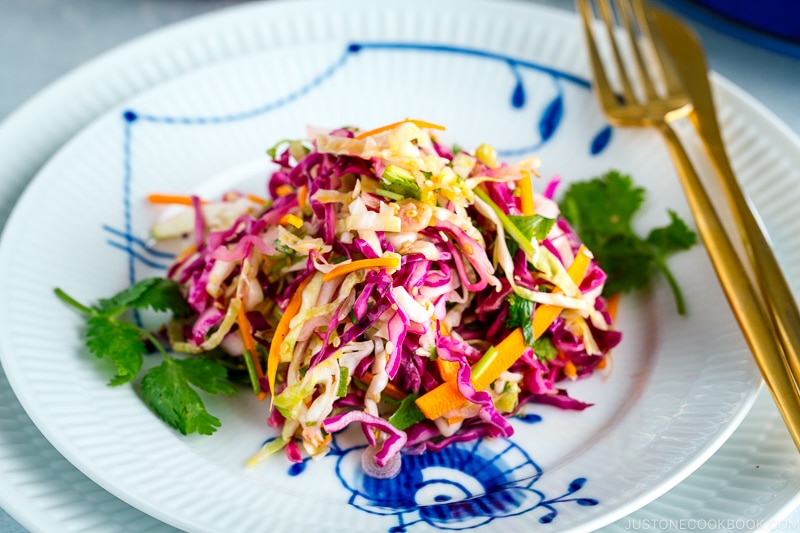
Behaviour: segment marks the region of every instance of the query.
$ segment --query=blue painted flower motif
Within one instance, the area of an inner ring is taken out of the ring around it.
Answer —
[[[558,516],[557,503],[572,502],[586,506],[596,505],[598,501],[592,498],[572,498],[571,495],[581,489],[587,481],[583,478],[574,479],[564,495],[548,499],[546,495],[533,487],[542,475],[542,470],[521,447],[506,439],[485,439],[466,443],[457,443],[437,452],[427,452],[420,455],[403,455],[401,471],[396,477],[389,479],[377,479],[365,475],[360,467],[360,458],[365,446],[342,449],[334,448],[332,455],[337,455],[336,476],[351,493],[349,504],[365,512],[396,517],[399,524],[391,529],[391,533],[405,532],[410,525],[422,522],[439,529],[462,530],[474,528],[504,517],[515,516],[535,511],[542,513],[538,520],[542,524],[549,524]]]

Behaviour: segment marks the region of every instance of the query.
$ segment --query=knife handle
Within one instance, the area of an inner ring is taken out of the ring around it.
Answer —
[[[725,230],[723,225],[678,137],[668,123],[660,121],[656,125],[662,134],[676,167],[697,227],[734,315],[753,354],[757,364],[796,445],[800,451],[800,394],[790,374],[781,344],[777,342],[775,333],[757,292],[747,275],[743,264]]]
[[[718,132],[713,137],[706,133],[704,145],[720,177],[726,194],[733,209],[734,220],[737,225],[756,278],[756,282],[759,288],[773,325],[783,346],[784,353],[792,373],[796,379],[800,379],[800,312],[785,277],[769,244],[746,200],[732,169],[721,137]],[[697,127],[697,120],[694,112],[690,117]]]

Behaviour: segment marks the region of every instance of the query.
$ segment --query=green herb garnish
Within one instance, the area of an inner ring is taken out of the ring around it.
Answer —
[[[645,198],[645,190],[634,185],[631,177],[616,171],[611,171],[601,176],[585,181],[572,184],[566,192],[560,204],[562,214],[594,255],[600,266],[609,275],[603,292],[608,295],[620,292],[628,292],[646,286],[651,280],[655,272],[661,272],[669,284],[674,296],[678,313],[686,314],[685,302],[677,281],[668,267],[666,260],[673,253],[688,249],[697,243],[697,236],[674,211],[669,210],[670,222],[665,226],[651,230],[647,237],[642,238],[634,231],[632,223]]]
[[[533,347],[535,342],[534,336],[533,323],[534,302],[531,301],[516,294],[512,293],[508,299],[509,308],[505,320],[505,324],[509,329],[520,328],[522,332],[524,341],[526,346]]]
[[[555,219],[547,218],[540,215],[523,216],[513,215],[508,215],[507,218],[527,241],[530,242],[535,239],[537,242],[545,239],[555,223]],[[515,255],[519,247],[516,240],[510,238],[506,238],[506,242],[511,256]]]
[[[540,215],[522,216],[512,215],[508,215],[509,219],[529,241],[533,240],[540,241],[546,238],[555,223],[555,219],[544,217]]]
[[[395,412],[388,418],[388,422],[400,430],[404,430],[421,421],[425,420],[425,416],[414,401],[419,397],[419,394],[410,394],[403,399]]]
[[[558,352],[554,345],[550,336],[542,336],[534,342],[532,347],[536,356],[542,361],[551,361],[557,356]]]
[[[100,299],[95,307],[83,305],[59,288],[54,293],[63,301],[87,316],[86,346],[95,357],[109,359],[116,367],[116,374],[108,385],[117,386],[133,381],[138,375],[143,365],[143,357],[148,351],[148,342],[163,356],[162,363],[146,372],[141,382],[141,393],[146,404],[166,422],[184,434],[194,433],[211,434],[220,426],[220,421],[208,412],[194,387],[212,394],[223,393],[229,395],[237,394],[237,390],[228,379],[227,368],[211,359],[198,358],[178,359],[171,356],[154,333],[121,318],[126,311],[150,309],[161,312],[171,311],[177,317],[185,316],[191,311],[181,294],[179,285],[172,280],[161,278],[147,278],[107,299]]]

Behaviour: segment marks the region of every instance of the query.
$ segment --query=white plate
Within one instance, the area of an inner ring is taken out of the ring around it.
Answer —
[[[144,199],[152,191],[218,193],[229,187],[261,194],[271,165],[262,153],[281,138],[302,136],[306,125],[383,124],[404,116],[423,117],[449,126],[451,142],[473,147],[486,140],[509,156],[540,155],[544,181],[560,173],[567,183],[616,168],[633,174],[652,194],[644,222],[665,222],[667,207],[687,214],[669,160],[653,132],[618,130],[610,137],[575,58],[581,58],[582,42],[552,19],[521,20],[510,8],[487,19],[481,8],[437,14],[428,10],[378,11],[372,28],[393,25],[421,27],[429,20],[451,14],[450,31],[377,42],[369,38],[283,48],[219,63],[143,93],[99,119],[67,145],[40,172],[18,204],[6,228],[0,253],[0,280],[4,280],[0,320],[9,325],[2,362],[17,397],[50,442],[84,473],[129,503],[177,527],[192,531],[286,530],[317,525],[371,531],[403,527],[461,529],[484,525],[525,530],[537,523],[551,523],[560,530],[589,531],[617,519],[665,492],[708,458],[746,413],[760,380],[721,295],[701,247],[673,261],[694,319],[676,316],[665,286],[644,297],[625,298],[619,317],[626,341],[615,352],[613,373],[571,385],[572,395],[597,405],[581,414],[540,406],[528,408],[535,424],[515,420],[516,434],[512,439],[453,446],[438,454],[406,459],[400,476],[379,484],[359,475],[357,442],[335,439],[334,453],[297,469],[279,458],[249,472],[242,464],[273,432],[264,427],[265,409],[250,398],[208,401],[224,425],[213,438],[180,436],[152,416],[131,387],[107,388],[104,367],[88,357],[81,341],[81,319],[54,299],[51,288],[60,286],[82,301],[92,301],[159,272],[166,259],[144,241],[157,212]],[[327,24],[350,23],[365,12],[341,6]],[[516,488],[492,494],[508,484]]]
[[[553,523],[560,531],[563,528],[568,528],[574,524],[576,528],[588,524],[590,520],[595,520],[592,526],[595,526],[604,521],[607,521],[611,518],[613,518],[615,512],[619,516],[623,513],[644,502],[646,499],[654,497],[662,490],[669,488],[670,484],[678,481],[680,477],[689,471],[707,456],[721,440],[733,427],[738,419],[737,415],[740,416],[746,408],[748,400],[751,396],[747,392],[753,389],[745,387],[741,390],[745,391],[740,398],[729,404],[727,399],[725,401],[727,406],[732,405],[731,411],[724,416],[720,417],[715,417],[711,424],[712,428],[711,432],[708,434],[707,441],[705,446],[699,446],[687,455],[684,451],[682,451],[673,456],[678,458],[678,460],[682,460],[683,464],[679,465],[672,465],[668,467],[666,471],[658,473],[655,478],[650,480],[650,489],[643,491],[638,499],[636,498],[626,504],[614,503],[613,498],[609,500],[601,501],[600,504],[589,508],[590,511],[594,511],[599,509],[599,514],[592,515],[591,513],[586,513],[587,508],[583,508],[579,509],[580,513],[578,513],[568,507],[577,508],[577,505],[570,505],[568,504],[560,506],[559,513]],[[48,172],[52,172],[53,167],[57,169],[59,164],[64,164],[64,161],[69,159],[69,153],[71,152],[76,156],[76,150],[80,151],[80,145],[83,143],[88,143],[90,144],[98,142],[96,136],[95,140],[91,140],[94,131],[94,135],[98,135],[98,132],[104,132],[109,133],[110,130],[105,130],[102,128],[106,128],[112,123],[116,124],[117,129],[119,130],[120,118],[119,110],[107,118],[101,121],[88,132],[81,137],[82,138],[70,145],[66,152],[57,158],[48,168],[43,175],[47,175]],[[574,475],[570,472],[561,484],[561,487],[557,481],[549,485],[544,482],[549,479],[555,479],[551,477],[559,471],[559,466],[552,467],[552,463],[558,463],[557,458],[552,457],[559,455],[551,451],[549,460],[546,456],[544,460],[539,461],[537,456],[537,462],[540,462],[540,465],[547,463],[547,468],[545,468],[545,475],[535,483],[534,488],[541,490],[544,489],[545,495],[549,497],[556,497],[560,495],[566,487],[570,480],[569,478]],[[128,107],[138,110],[143,109],[147,111],[151,111],[146,107],[151,104],[155,106],[161,103],[168,101],[168,96],[172,90],[174,95],[181,91],[181,84],[187,83],[187,80],[181,80],[171,87],[159,88],[154,92],[139,98]],[[570,93],[570,88],[565,89],[565,106],[565,115],[564,122],[559,129],[559,131],[568,131],[562,128],[567,128],[569,123],[569,113],[571,109],[577,109],[571,106],[578,105],[573,101],[582,101],[588,97],[584,94],[581,98],[579,88],[577,87],[575,92]],[[538,102],[539,108],[538,110],[536,109],[537,101],[529,92],[529,100],[523,110],[532,110],[536,112],[531,115],[534,118],[529,122],[535,126],[524,130],[526,136],[530,136],[535,141],[534,135],[536,131],[535,127],[536,119],[540,113],[537,112],[546,104],[553,100],[550,98],[544,98],[542,101],[541,97]],[[538,58],[538,56],[531,56],[526,53],[530,47],[526,45],[523,50],[519,51],[519,55],[511,54],[516,46],[523,46],[519,43],[504,43],[505,39],[500,39],[501,43],[496,43],[491,39],[489,35],[486,35],[482,38],[491,40],[491,45],[500,50],[500,52],[505,53],[514,57],[525,59],[530,57],[534,57]],[[92,430],[94,424],[89,423],[88,425],[84,425],[76,430],[72,425],[71,427],[73,431],[77,431],[80,435],[75,436],[75,432],[72,436],[67,438],[67,440],[77,438],[80,442],[81,446],[88,443],[95,443],[96,448],[97,438],[96,429]],[[523,15],[528,16],[539,15],[538,10],[521,9],[512,6],[499,11],[493,16],[499,17],[499,20],[504,20],[511,26],[515,26],[510,22],[512,16],[521,16]],[[540,505],[530,513],[522,516],[518,519],[507,518],[503,519],[496,519],[491,525],[504,526],[508,527],[512,524],[526,524],[535,523],[535,519],[539,516],[534,516],[537,510],[541,512],[543,507]],[[323,109],[313,110],[311,119],[315,122],[319,122],[320,118],[327,120],[334,119],[350,121],[350,118],[355,115],[355,112],[346,112],[349,110],[341,110],[340,112],[347,116],[337,115],[331,116],[330,114],[326,115],[325,113],[331,113],[331,111]],[[109,169],[104,169],[103,165],[108,164],[113,165],[114,161],[119,162],[119,158],[115,159],[112,156],[104,155],[92,162],[83,164],[88,164],[90,168],[82,167],[78,167],[82,170],[87,170],[91,173],[104,172]],[[549,27],[553,27],[557,30],[563,30],[564,26],[574,30],[573,22],[560,17],[554,17],[547,12],[545,12],[540,16],[544,16],[544,20],[547,22]],[[573,52],[575,49],[576,43],[573,42],[576,34],[573,32],[571,37],[561,37],[567,40],[565,42],[561,42],[556,39],[555,44],[564,47],[559,49],[557,45],[555,48],[557,50],[561,50],[563,54],[569,54],[569,46],[573,46]],[[251,139],[252,135],[246,134],[247,139],[246,142],[257,142],[257,147],[245,148],[248,154],[257,153],[252,151],[253,150],[261,151],[266,143],[259,140]],[[77,456],[73,455],[70,455],[70,452],[79,456],[86,453],[82,448],[81,450],[75,449],[70,449],[70,445],[65,445],[59,448],[66,453],[75,461]],[[199,96],[200,100],[196,100],[194,103],[201,106],[205,106],[209,104],[215,104],[220,103],[220,98],[215,97],[212,89],[211,94],[213,101],[209,102],[209,99],[204,100]],[[127,490],[127,488],[120,489],[118,480],[113,479],[113,474],[110,482],[106,476],[107,486],[112,485],[112,489],[121,494]],[[611,454],[606,460],[613,470],[617,466],[615,474],[619,477],[622,464],[619,463],[615,464],[613,462],[615,458],[614,454]],[[99,285],[93,285],[90,287],[87,286],[88,295],[94,294],[96,295],[105,294],[102,292],[103,288]],[[613,143],[620,141],[623,138],[615,133],[615,139],[609,147],[607,151],[600,157],[613,157],[612,151],[614,146]],[[596,478],[586,475],[590,479],[582,490],[575,496],[583,496],[595,482]],[[369,116],[374,118],[374,122],[370,123],[378,123],[383,119],[388,119],[396,118],[396,114],[392,113],[388,116],[377,116],[381,113],[377,113]],[[197,175],[197,173],[192,174],[189,168],[184,168],[184,164],[188,163],[184,161],[177,166],[179,171],[185,171],[188,173],[183,177],[187,179]],[[212,73],[206,72],[198,74],[197,80],[216,80],[212,75]],[[104,475],[91,468],[88,468],[86,464],[82,462],[82,466],[86,467],[89,474],[97,478],[103,478]],[[603,480],[599,480],[595,486],[600,489],[599,494],[605,495],[609,494],[609,490],[602,485]],[[485,137],[476,139],[469,139],[462,137],[456,140],[465,144],[467,144],[485,139]],[[102,450],[106,454],[106,459],[109,459],[117,465],[118,461],[113,458],[113,451],[106,449]],[[149,508],[145,503],[144,508],[149,509],[159,516],[163,516],[166,511],[152,508],[152,501]],[[560,62],[564,60],[564,58],[559,58],[561,59],[554,58],[552,66],[557,66],[560,68],[568,69],[569,65],[562,66]],[[543,41],[548,45],[548,50],[553,42],[554,36],[546,35],[545,37],[541,37]],[[446,121],[450,127],[451,134],[458,131],[458,127],[453,125],[458,121],[448,120]],[[37,393],[36,398],[28,398],[27,407],[31,407],[30,403],[35,403],[41,400],[40,394]],[[397,514],[390,517],[394,522],[390,520],[384,520],[384,523],[391,525],[392,523],[396,524],[399,518]],[[80,362],[80,368],[85,370],[86,360],[79,357],[72,362]],[[312,49],[296,49],[288,51],[291,53],[308,53],[308,50],[316,51]],[[120,391],[111,391],[115,394],[108,396],[109,400],[116,401],[116,399],[120,395]],[[448,64],[463,63],[471,63],[467,61],[461,56],[458,61],[452,61],[448,60]],[[774,180],[769,183],[776,183],[780,184],[780,179],[770,175],[767,175],[764,179],[769,179]],[[661,157],[661,163],[665,166],[669,165],[667,160],[663,158],[663,154],[656,153],[654,157]],[[614,489],[619,489],[620,486],[618,481],[611,480],[609,486]],[[437,119],[439,117],[434,114],[441,110],[435,109],[425,118]],[[514,82],[508,84],[508,90],[505,94],[509,96],[513,93]],[[112,269],[112,272],[104,274],[110,278],[119,274],[118,269]],[[280,55],[282,56],[276,58],[274,57],[270,58],[270,61],[275,62],[279,62],[289,56]],[[472,49],[481,44],[480,39],[476,40],[470,40]],[[548,146],[546,146],[540,152],[546,160],[550,157],[547,155]],[[568,165],[558,165],[558,170],[566,173],[571,171],[565,167]],[[573,65],[575,72],[580,72],[583,68],[582,61],[576,66]],[[473,20],[474,15],[460,15],[470,20],[466,22],[473,21],[475,25],[480,25]],[[104,194],[97,188],[92,188],[89,194]],[[245,15],[250,15],[241,11],[239,12],[242,14],[241,21],[252,20]],[[220,24],[226,21],[230,23],[232,20],[230,13],[227,19],[223,18],[219,19]],[[481,128],[488,132],[492,131],[491,128],[491,124],[484,125],[486,126],[481,125]],[[69,334],[74,334],[75,323],[67,325],[71,333]],[[597,448],[596,439],[588,439],[591,441],[590,446],[590,450],[592,447]],[[107,141],[98,141],[101,142],[111,142],[112,148],[115,147],[119,150],[120,144],[105,140]],[[241,102],[236,102],[235,110],[240,110],[247,107],[245,106],[240,106]],[[551,141],[550,146],[556,145],[559,141],[556,135]],[[247,64],[247,61],[259,59],[260,58],[246,58],[239,63],[243,64]],[[421,529],[422,524],[414,524],[413,526],[409,526],[410,529]],[[219,68],[225,69],[226,68],[232,68],[235,73],[237,66],[229,66],[223,65]],[[319,52],[319,54],[314,54],[315,58],[317,55],[322,56],[329,50],[326,46],[326,49]],[[558,485],[558,488],[561,492],[554,493],[549,489]],[[380,17],[374,19],[370,19],[371,24],[372,23],[380,24]],[[280,135],[284,133],[285,129],[281,127],[274,134]],[[107,282],[107,286],[116,286],[114,280],[110,279]],[[630,419],[631,416],[635,416],[635,408],[633,411],[629,411],[626,416]],[[45,393],[45,396],[53,390],[51,386],[47,386]],[[366,30],[369,31],[375,31],[379,32],[386,29],[378,27],[377,29],[373,27],[372,30]],[[669,184],[674,184],[674,181],[665,180],[664,183],[669,189]],[[37,193],[32,191],[26,198],[36,197]],[[95,391],[102,396],[106,393],[105,389]],[[752,140],[745,136],[743,140],[745,145]],[[132,501],[136,502],[140,505],[142,505],[141,501],[139,501],[137,497],[133,497]],[[366,515],[357,515],[362,522],[364,518],[370,518]],[[339,39],[346,39],[341,42],[346,42],[347,33],[344,29],[339,31],[345,32],[345,36]],[[674,205],[668,203],[671,197],[663,198],[665,204]],[[687,396],[686,391],[678,391],[678,396],[682,395]],[[545,417],[545,422],[537,427],[544,428],[547,421],[547,417]],[[515,138],[526,138],[522,135],[518,133],[515,134]],[[727,339],[727,342],[732,342],[735,347],[738,341]],[[552,49],[550,52],[544,51],[545,57],[549,57],[548,54],[553,54]],[[796,254],[796,250],[790,246],[788,251]],[[37,181],[40,183],[39,187],[44,187],[40,184],[47,179],[43,178]],[[438,36],[432,36],[431,39],[443,38],[439,33]],[[96,381],[99,377],[95,374],[90,377]],[[309,23],[313,25],[316,18],[312,17]],[[769,223],[769,213],[763,213]],[[71,278],[67,280],[71,283],[75,283],[75,278]],[[597,467],[592,467],[592,475],[597,471]],[[658,429],[656,426],[654,435],[659,436]],[[319,12],[321,17],[325,17],[324,10]],[[666,390],[670,395],[675,394],[675,391]],[[4,349],[4,354],[15,353]],[[59,364],[63,364],[65,362],[61,359],[57,359]],[[612,430],[611,435],[613,436],[614,430],[618,431],[617,426]],[[743,360],[742,363],[746,368],[750,368]],[[664,191],[674,195],[676,191]],[[9,228],[9,235],[14,235],[13,231]],[[630,468],[631,464],[625,464],[624,468]],[[405,50],[402,55],[408,55],[409,51]],[[87,240],[84,236],[82,239],[76,242],[86,241]],[[501,144],[501,142],[494,139],[488,139],[498,143]],[[787,238],[785,242],[791,243],[791,238]],[[53,437],[51,429],[47,436]],[[131,494],[127,493],[124,495],[131,499]],[[257,72],[260,67],[256,67],[252,72]],[[626,170],[637,165],[633,164],[625,169]],[[4,244],[4,249],[8,249],[8,243]],[[569,146],[574,146],[576,143],[569,142]],[[222,168],[226,167],[229,163],[223,163]],[[583,142],[583,147],[587,148],[588,144]],[[657,159],[653,164],[656,165],[660,163]],[[115,171],[119,177],[119,167]],[[5,292],[5,286],[4,288],[4,294],[13,294],[10,292]],[[505,103],[505,109],[508,114],[508,107]],[[19,220],[21,215],[17,215],[15,219]],[[703,275],[699,275],[700,279],[708,279],[703,277]],[[565,35],[569,35],[569,31],[562,33]],[[401,108],[397,110],[402,114],[403,110]],[[135,125],[131,127],[132,131],[136,124],[135,122],[131,124]],[[669,305],[668,299],[664,299],[667,305]],[[251,157],[249,156],[236,156],[237,158],[244,157]],[[99,164],[99,168],[95,165],[98,165],[97,160],[101,161]],[[101,183],[93,183],[93,185],[101,185]],[[615,375],[615,376],[619,374],[619,367]],[[404,516],[404,520],[408,521],[408,517]],[[580,54],[571,54],[574,56],[580,56]],[[34,186],[33,191],[37,191],[36,186]],[[30,206],[31,200],[26,200]],[[175,521],[175,518],[165,517]],[[104,139],[106,139],[104,135],[99,135]],[[114,139],[110,135],[107,139]],[[690,262],[688,266],[692,267],[692,262]],[[660,360],[657,360],[657,364],[661,364]],[[70,412],[70,416],[74,416],[74,413]],[[475,56],[470,56],[471,59],[475,59]],[[625,458],[618,455],[616,458]],[[210,528],[214,530],[213,523]],[[124,140],[124,125],[123,128],[123,138]],[[56,275],[52,278],[55,282]],[[279,9],[282,6],[274,6]],[[400,31],[400,37],[404,34]],[[319,89],[325,89],[321,85]],[[314,96],[310,92],[308,96]],[[637,150],[639,150],[638,145],[638,139],[637,142]],[[9,348],[8,344],[3,348]],[[596,393],[604,389],[598,389]],[[454,37],[455,42],[459,40]],[[497,103],[491,104],[492,105],[497,106]],[[384,32],[383,35],[390,35]],[[471,35],[471,39],[476,36]],[[302,35],[298,39],[302,40]],[[204,112],[208,109],[204,107]],[[473,132],[473,128],[468,131]],[[94,178],[95,182],[99,178]],[[705,272],[706,277],[709,272]],[[24,348],[29,350],[29,346]],[[659,373],[659,378],[663,377]],[[592,393],[592,391],[587,391],[587,393]],[[687,394],[691,397],[691,392]],[[746,149],[743,153],[747,154]],[[659,457],[664,458],[663,454]],[[123,481],[122,486],[126,485]],[[411,15],[406,15],[407,17],[411,17]],[[447,52],[448,54],[452,54],[452,52]],[[426,68],[432,68],[430,65]],[[774,214],[770,214],[770,216],[775,216]],[[49,291],[45,290],[43,291],[46,293]],[[663,327],[669,328],[668,325]],[[23,396],[24,392],[19,395]],[[472,27],[472,31],[476,28]],[[247,31],[243,34],[247,35]],[[167,101],[163,99],[167,97]],[[121,139],[117,136],[117,140]],[[749,161],[749,159],[745,159],[745,161]],[[658,201],[662,201],[661,197]],[[105,238],[101,236],[101,240]],[[92,292],[94,291],[99,291],[96,293]],[[50,297],[48,293],[46,297]],[[710,305],[714,305],[713,301]],[[54,310],[58,312],[62,310]],[[724,384],[728,384],[727,380]],[[679,418],[677,422],[681,422]],[[127,450],[128,454],[131,450]],[[302,477],[298,475],[298,479]],[[337,510],[335,513],[341,512]],[[18,347],[14,346],[15,350]],[[704,383],[700,382],[701,386]],[[73,409],[70,406],[70,411]],[[225,496],[226,501],[228,496]],[[418,39],[420,37],[415,35]],[[95,146],[101,146],[99,145],[95,144]],[[644,163],[639,162],[640,165]],[[729,316],[727,320],[729,323]],[[671,398],[675,396],[668,396]],[[622,401],[618,399],[615,401]],[[304,476],[309,475],[305,473]],[[369,38],[369,35],[365,36]],[[396,49],[394,52],[398,52]],[[159,112],[157,110],[153,112]],[[590,135],[585,137],[591,137]],[[113,206],[111,206],[111,207],[113,211]],[[658,212],[658,209],[654,210]],[[85,245],[89,247],[89,244]],[[108,253],[107,251],[102,253]],[[45,295],[39,295],[42,297]],[[716,309],[714,306],[712,309]],[[725,323],[725,320],[721,321]],[[619,360],[617,364],[620,364]],[[674,383],[672,386],[676,386]],[[86,440],[80,440],[82,439],[88,439]],[[575,464],[575,461],[571,462]],[[582,473],[577,475],[583,475]],[[718,305],[719,301],[716,302]],[[62,406],[64,405],[62,401]],[[77,425],[84,424],[82,423]],[[372,118],[370,118],[371,122]],[[301,125],[297,127],[303,126]],[[138,107],[143,106],[145,107]]]

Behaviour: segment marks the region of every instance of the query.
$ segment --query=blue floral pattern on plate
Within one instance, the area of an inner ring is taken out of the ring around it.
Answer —
[[[309,467],[310,459],[289,466],[288,475],[297,476],[324,466],[328,458],[336,458],[335,470],[337,478],[350,494],[348,504],[367,513],[396,517],[397,525],[389,528],[389,533],[414,531],[409,527],[419,523],[445,530],[465,530],[483,526],[497,519],[533,512],[539,512],[539,524],[550,524],[557,518],[560,505],[572,503],[582,506],[596,506],[599,502],[596,498],[575,496],[588,483],[585,477],[576,478],[569,483],[564,493],[554,497],[546,495],[534,486],[544,473],[526,451],[509,439],[484,439],[450,445],[443,450],[415,455],[403,455],[401,470],[392,479],[379,479],[365,475],[360,465],[366,445],[340,446],[334,434],[329,455]],[[536,421],[538,416],[532,415],[527,421]]]

